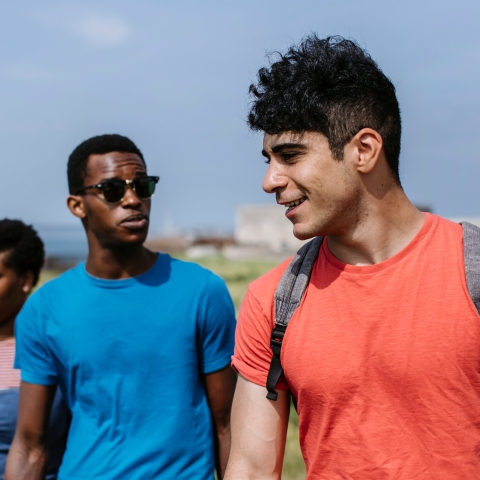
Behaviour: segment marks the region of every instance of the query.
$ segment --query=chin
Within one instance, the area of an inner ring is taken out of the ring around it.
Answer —
[[[146,241],[147,235],[143,235],[141,236],[140,236],[128,239],[128,240],[126,243],[134,245],[142,244]]]
[[[123,243],[125,247],[126,246],[135,245],[139,245],[143,244],[146,240],[147,236],[147,232],[139,232],[137,233],[131,233],[131,234],[120,239],[121,243]]]
[[[319,235],[317,233],[311,229],[304,227],[303,228],[299,226],[295,225],[293,231],[294,236],[298,239],[301,240],[307,240],[315,237]]]

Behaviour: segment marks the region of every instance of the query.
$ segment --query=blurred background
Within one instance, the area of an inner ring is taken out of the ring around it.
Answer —
[[[401,178],[407,194],[416,203],[446,217],[480,217],[479,159],[480,99],[480,67],[479,2],[442,0],[390,2],[375,0],[326,2],[301,0],[294,2],[279,0],[230,2],[88,1],[48,0],[5,2],[0,6],[0,126],[1,164],[0,217],[20,218],[33,224],[45,238],[49,255],[85,254],[85,246],[79,222],[66,210],[66,161],[73,148],[89,136],[115,132],[131,137],[145,154],[150,173],[162,176],[152,209],[151,237],[235,237],[240,207],[247,205],[272,205],[265,215],[277,215],[290,236],[289,222],[283,220],[283,210],[260,188],[266,167],[260,154],[262,135],[250,133],[245,122],[249,101],[247,90],[270,51],[283,50],[312,31],[321,36],[336,34],[355,39],[366,48],[395,84],[403,114],[404,129],[401,160]]]
[[[248,89],[269,52],[282,51],[312,31],[321,37],[337,34],[357,40],[372,56],[395,84],[403,115],[401,179],[408,196],[420,207],[453,219],[480,217],[480,37],[479,32],[480,2],[464,0],[436,0],[391,2],[383,0],[295,1],[274,0],[231,2],[209,1],[109,1],[27,0],[0,4],[0,163],[1,167],[0,218],[18,218],[34,225],[46,243],[48,259],[42,282],[84,257],[87,249],[80,223],[69,213],[64,202],[67,195],[66,164],[69,154],[80,142],[92,136],[107,133],[119,133],[130,137],[143,151],[151,174],[162,176],[152,206],[150,246],[199,261],[225,277],[238,309],[248,283],[272,267],[298,246],[281,208],[260,187],[266,169],[261,152],[262,135],[249,132],[245,120],[249,102]],[[297,417],[292,413],[285,466],[284,479],[304,478],[303,462],[298,448]]]

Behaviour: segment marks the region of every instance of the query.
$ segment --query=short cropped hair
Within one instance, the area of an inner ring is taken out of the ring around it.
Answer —
[[[128,138],[117,134],[106,134],[93,137],[86,140],[76,147],[69,157],[67,169],[67,173],[69,189],[70,194],[74,194],[79,188],[83,187],[87,169],[87,165],[90,155],[101,154],[99,155],[115,152],[120,152],[137,154],[145,164],[143,155],[136,145]]]
[[[309,131],[319,132],[327,137],[333,157],[338,160],[343,159],[343,148],[363,128],[370,127],[381,135],[386,159],[395,180],[400,184],[399,173],[399,161],[401,141],[401,116],[394,86],[366,51],[353,41],[337,36],[320,39],[313,33],[283,54],[277,53],[277,62],[270,61],[270,66],[259,70],[256,84],[252,84],[249,90],[253,100],[248,117],[249,128],[272,134],[288,131],[300,132]]]
[[[45,254],[44,251],[44,245],[37,233],[31,226],[25,224],[19,220],[4,219],[0,221],[0,252],[9,252],[7,255],[5,265],[9,268],[13,269],[18,275],[23,275],[30,271],[33,275],[33,286],[38,282],[40,271],[44,263]]]

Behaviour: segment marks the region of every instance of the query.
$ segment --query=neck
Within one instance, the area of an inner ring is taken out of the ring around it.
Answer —
[[[399,252],[411,242],[423,225],[425,217],[408,199],[400,186],[394,186],[379,196],[368,195],[359,203],[359,207],[355,214],[354,220],[350,219],[348,227],[339,235],[328,235],[328,246],[332,254],[344,263],[361,266],[377,264],[390,258]]]
[[[86,263],[86,269],[88,273],[98,278],[111,279],[122,279],[140,275],[152,267],[156,260],[157,254],[147,249],[142,245],[133,245],[117,247],[102,247],[96,242],[91,242],[89,238],[89,252]]]
[[[14,337],[14,325],[15,317],[17,316],[12,316],[0,324],[0,341],[3,341],[8,340]]]

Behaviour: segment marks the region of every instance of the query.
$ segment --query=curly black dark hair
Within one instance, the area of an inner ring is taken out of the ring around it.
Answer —
[[[342,160],[344,146],[362,128],[370,127],[381,135],[386,158],[394,178],[400,185],[399,172],[399,161],[401,137],[401,120],[400,111],[393,84],[382,72],[368,53],[353,41],[337,36],[319,39],[315,33],[303,39],[298,46],[294,45],[284,54],[276,53],[278,60],[270,63],[270,67],[259,69],[257,83],[250,86],[249,91],[254,98],[248,117],[249,128],[272,134],[288,131],[300,132],[307,131],[317,131],[326,136],[335,159]]]
[[[143,155],[136,145],[128,138],[117,134],[116,134],[106,134],[89,138],[76,147],[69,157],[67,169],[69,191],[72,195],[80,188],[84,186],[84,181],[86,173],[88,159],[90,155],[98,154],[102,155],[112,152],[124,152],[137,154],[145,163]]]
[[[10,251],[6,258],[5,266],[15,270],[20,276],[28,272],[32,272],[34,276],[33,286],[37,283],[41,269],[44,263],[45,254],[44,251],[44,245],[37,233],[31,226],[24,224],[21,220],[4,219],[0,221],[0,252]]]

